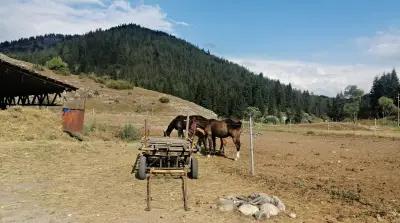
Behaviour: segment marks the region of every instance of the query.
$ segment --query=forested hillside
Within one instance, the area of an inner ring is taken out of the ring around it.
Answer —
[[[282,112],[294,118],[303,113],[313,114],[319,117],[327,116],[332,99],[322,96],[316,96],[308,92],[294,89],[289,85],[285,85],[276,80],[269,79],[267,74],[255,74],[238,65],[213,55],[183,40],[162,32],[150,30],[136,25],[129,25],[123,25],[106,30],[98,30],[82,35],[67,36],[61,35],[48,35],[28,38],[10,42],[4,42],[0,44],[0,51],[16,58],[39,64],[43,64],[55,56],[60,56],[68,65],[71,72],[77,74],[87,74],[106,75],[116,79],[124,79],[132,82],[137,86],[171,94],[194,102],[212,110],[223,116],[234,116],[241,117],[248,106],[257,107],[265,115],[274,115],[279,116]]]

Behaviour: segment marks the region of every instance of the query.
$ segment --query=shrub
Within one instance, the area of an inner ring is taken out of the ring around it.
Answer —
[[[121,130],[120,129],[119,136],[120,138],[125,141],[132,141],[136,140],[140,138],[140,133],[137,128],[130,124],[125,124]]]
[[[46,62],[45,65],[48,69],[56,71],[58,73],[63,74],[65,75],[69,73],[68,64],[64,62],[60,56],[56,56]]]
[[[117,79],[119,80],[111,79],[110,76],[104,75],[106,76],[96,76],[96,75],[92,73],[88,75],[89,78],[93,80],[97,83],[103,84],[107,87],[113,89],[121,90],[126,89],[133,89],[134,85],[130,82],[125,80]]]
[[[83,134],[85,135],[88,135],[96,130],[96,123],[95,121],[91,121],[84,124]]]
[[[302,112],[301,117],[300,123],[312,123],[313,118],[312,115],[307,114],[309,113]]]
[[[169,101],[170,101],[168,97],[164,96],[163,96],[159,98],[159,101],[162,103],[169,103]]]
[[[271,115],[267,115],[269,116],[265,116],[263,119],[263,122],[266,123],[270,124],[274,124],[274,125],[279,123],[279,118],[275,116]]]
[[[315,132],[310,130],[306,132],[306,135],[315,135]]]
[[[123,80],[115,80],[111,79],[106,81],[105,85],[109,88],[120,90],[125,89],[131,89],[133,88],[133,84],[127,81]]]
[[[349,190],[331,190],[330,193],[332,198],[336,198],[345,200],[346,201],[358,201],[358,203],[361,199],[361,195],[357,192]]]
[[[253,120],[257,122],[258,121],[259,121],[262,115],[262,114],[259,108],[258,107],[254,107],[250,106],[251,107],[247,107],[245,111],[243,112],[243,116],[244,115],[246,119],[250,116],[252,116]]]
[[[97,83],[105,84],[105,81],[110,78],[107,76],[102,76],[104,77],[97,76],[93,73],[89,73],[91,74],[87,75],[87,77],[93,80]]]

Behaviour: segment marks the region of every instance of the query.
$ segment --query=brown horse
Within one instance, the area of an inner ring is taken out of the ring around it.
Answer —
[[[209,119],[199,115],[192,115],[190,116],[189,117],[189,125],[191,126],[194,121],[195,121],[197,130],[196,130],[195,134],[198,138],[198,146],[201,146],[202,143],[206,149],[207,148],[206,141],[207,137],[204,130],[207,125],[208,125]],[[178,115],[171,121],[167,128],[164,132],[164,136],[166,137],[170,137],[172,131],[175,129],[178,131],[178,137],[184,137],[184,131],[186,128],[186,122],[187,116],[182,115]],[[224,147],[225,144],[226,146],[226,142],[221,138],[220,152],[221,151],[223,151]]]
[[[236,155],[235,160],[237,160],[240,156],[240,148],[241,144],[240,142],[241,128],[242,124],[241,121],[239,121],[231,119],[220,120],[210,119],[205,129],[205,133],[208,139],[209,145],[210,146],[209,151],[215,153],[216,139],[216,137],[223,138],[231,137],[236,147],[237,152]],[[222,140],[221,143],[222,145]]]
[[[164,132],[164,136],[168,136],[169,137],[172,131],[175,129],[178,131],[178,137],[184,137],[184,131],[186,127],[186,122],[187,116],[182,115],[178,115],[171,121],[167,128]],[[189,124],[190,124],[194,121],[192,120],[196,120],[196,124],[198,128],[204,129],[208,122],[208,119],[202,116],[198,115],[193,115],[189,116]]]
[[[206,141],[207,137],[205,132],[206,131],[198,127],[196,127],[196,123],[194,119],[193,123],[195,126],[194,128],[192,124],[189,130],[189,138],[193,138],[193,134],[194,135],[198,137],[197,145],[200,150],[201,145],[204,145],[205,149],[207,149],[207,146]],[[224,147],[226,146],[227,142],[228,141],[224,138],[220,138],[220,146],[219,150],[221,154],[224,154]]]

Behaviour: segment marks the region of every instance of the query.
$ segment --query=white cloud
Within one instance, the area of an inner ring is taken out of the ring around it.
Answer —
[[[304,90],[308,90],[316,94],[320,94],[330,96],[334,96],[339,92],[343,90],[347,85],[354,84],[362,88],[365,92],[369,92],[374,77],[386,71],[390,71],[393,67],[385,67],[359,64],[355,65],[330,65],[300,61],[274,60],[254,58],[230,58],[230,60],[242,65],[252,71],[257,73],[262,72],[265,76],[273,79],[277,79],[284,83],[290,83],[295,87]]]
[[[391,28],[393,29],[388,29],[384,31],[377,32],[374,36],[370,37],[362,37],[357,39],[358,44],[367,54],[375,57],[379,59],[388,60],[400,60],[400,30]]]
[[[0,11],[0,41],[17,39],[22,37],[26,37],[48,33],[81,34],[99,28],[109,28],[124,23],[135,23],[148,28],[173,33],[176,26],[186,26],[186,23],[172,20],[167,15],[159,6],[148,5],[141,3],[134,5],[127,1],[123,0],[112,1],[96,0],[2,0]]]

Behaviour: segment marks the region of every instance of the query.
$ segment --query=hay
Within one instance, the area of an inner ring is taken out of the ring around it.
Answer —
[[[62,126],[61,115],[46,109],[25,108],[19,107],[12,107],[11,109],[5,110],[0,111],[0,120],[1,124],[0,133],[0,140],[5,141],[12,141],[16,140],[20,141],[43,140],[52,140],[64,137],[67,138],[64,134],[62,130]]]

